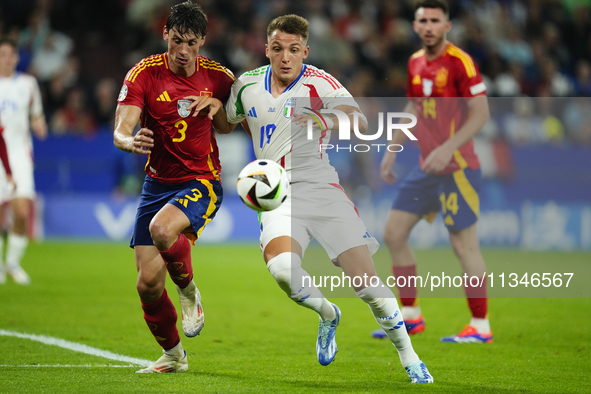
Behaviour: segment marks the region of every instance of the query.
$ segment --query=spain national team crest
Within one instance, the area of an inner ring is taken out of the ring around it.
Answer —
[[[422,81],[423,92],[424,96],[428,97],[432,94],[433,82],[432,80],[427,79],[423,78]]]
[[[435,84],[438,89],[443,89],[447,84],[448,78],[448,74],[449,74],[448,70],[443,67],[436,71]]]
[[[294,113],[296,105],[296,99],[294,98],[290,98],[285,102],[283,113],[285,118],[289,118],[288,119],[292,117]]]
[[[177,110],[180,116],[184,118],[188,117],[192,111],[187,109],[188,107],[192,102],[191,100],[185,100],[181,99],[183,100],[178,100],[177,106]]]

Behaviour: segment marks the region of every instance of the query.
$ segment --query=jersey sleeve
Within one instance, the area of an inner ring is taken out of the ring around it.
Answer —
[[[129,71],[126,76],[117,101],[121,105],[133,105],[142,109],[144,108],[146,88],[149,77],[149,73],[143,69],[140,62]]]
[[[33,77],[31,77],[31,81],[32,87],[31,92],[30,111],[30,116],[35,117],[43,115],[43,110],[41,94],[39,86],[36,79]]]
[[[243,76],[241,77],[233,83],[228,100],[227,100],[225,109],[227,115],[227,119],[230,124],[237,124],[246,119],[246,114],[245,114],[242,102],[242,96],[244,89],[249,85],[244,82]]]
[[[218,86],[213,96],[218,99],[223,103],[226,103],[230,95],[232,85],[235,81],[235,78],[232,72],[228,69],[222,66],[220,66],[223,70],[218,72]]]
[[[331,75],[325,72],[322,72],[317,75],[317,81],[313,84],[321,98],[325,108],[332,109],[338,106],[346,105],[348,106],[359,107],[350,92],[335,78]],[[311,88],[311,97],[313,97],[312,90]]]
[[[458,75],[458,89],[460,97],[474,97],[474,96],[486,94],[486,88],[478,68],[469,55],[466,54],[463,56],[456,58],[456,71]]]

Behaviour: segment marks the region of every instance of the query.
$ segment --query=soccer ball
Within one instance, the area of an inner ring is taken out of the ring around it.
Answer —
[[[237,190],[238,194],[244,203],[250,208],[257,211],[269,211],[275,209],[281,205],[287,197],[289,186],[289,181],[286,170],[276,163],[270,160],[255,160],[244,167],[239,174],[237,184]]]

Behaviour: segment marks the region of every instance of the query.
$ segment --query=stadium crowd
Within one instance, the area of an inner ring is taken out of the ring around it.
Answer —
[[[491,97],[524,97],[509,101],[507,116],[494,118],[484,137],[491,139],[501,138],[513,144],[541,144],[545,143],[591,145],[591,101],[585,98],[571,101],[532,99],[538,97],[591,97],[591,4],[582,0],[450,0],[452,29],[448,36],[451,42],[467,51],[479,66]],[[111,133],[119,85],[125,72],[145,56],[166,51],[161,31],[171,7],[178,0],[106,0],[99,2],[83,2],[71,0],[0,0],[0,31],[19,42],[21,59],[19,70],[33,73],[40,82],[50,130],[53,135]],[[421,46],[412,29],[412,1],[370,0],[366,1],[308,0],[302,2],[249,0],[201,0],[201,4],[210,18],[206,44],[201,53],[227,66],[237,75],[267,62],[264,51],[266,25],[273,16],[294,12],[310,20],[311,37],[308,44],[314,48],[307,60],[334,75],[357,97],[404,97],[406,89],[406,64],[408,57]]]

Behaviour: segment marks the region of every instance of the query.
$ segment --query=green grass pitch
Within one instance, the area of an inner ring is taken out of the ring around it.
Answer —
[[[490,300],[489,314],[495,337],[494,343],[486,345],[440,344],[439,337],[459,331],[470,319],[464,298],[425,299],[421,301],[428,328],[423,334],[412,337],[414,347],[435,378],[433,385],[411,385],[390,341],[372,339],[369,334],[377,325],[366,305],[358,299],[346,298],[333,300],[340,306],[343,316],[337,337],[339,352],[334,363],[327,367],[318,365],[314,351],[318,320],[314,313],[291,302],[276,285],[266,269],[256,245],[200,245],[193,248],[195,279],[203,297],[206,325],[200,336],[192,339],[181,337],[189,358],[189,371],[183,374],[157,375],[139,375],[134,373],[139,367],[26,339],[1,335],[0,393],[35,392],[58,393],[200,392],[305,393],[347,392],[378,393],[408,392],[459,393],[589,393],[591,369],[591,301],[587,299],[494,298]],[[130,357],[154,360],[162,353],[146,327],[135,288],[136,275],[132,250],[122,244],[46,242],[30,245],[23,264],[33,279],[29,287],[18,286],[9,279],[0,289],[0,330],[55,337]],[[517,254],[520,260],[536,262],[544,253],[503,250],[484,250],[486,262],[501,261]],[[451,250],[417,251],[420,264],[436,261],[457,265]],[[589,253],[557,253],[558,260],[579,259],[588,263]],[[178,298],[170,280],[167,288],[178,310]]]

